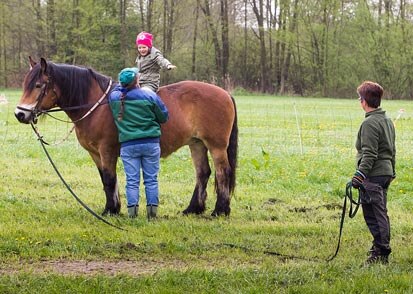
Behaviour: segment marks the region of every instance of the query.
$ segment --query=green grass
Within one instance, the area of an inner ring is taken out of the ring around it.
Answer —
[[[16,122],[13,112],[21,93],[16,90],[0,90],[9,100],[9,104],[0,104],[0,258],[0,293],[303,293],[411,293],[413,289],[413,241],[411,181],[413,150],[413,103],[406,101],[383,101],[383,107],[394,120],[400,108],[406,111],[396,122],[397,140],[397,178],[390,189],[388,209],[391,220],[393,253],[390,266],[360,267],[372,240],[360,213],[353,219],[346,218],[341,248],[338,257],[330,263],[323,261],[335,251],[345,184],[354,172],[354,144],[356,133],[364,115],[357,100],[256,96],[236,96],[239,121],[239,164],[236,193],[232,201],[230,218],[209,218],[215,203],[212,178],[208,190],[207,211],[206,215],[185,217],[180,214],[188,205],[195,182],[189,150],[185,147],[161,162],[159,219],[148,223],[142,209],[138,220],[128,220],[124,206],[119,217],[107,217],[109,221],[128,230],[120,231],[99,222],[78,205],[60,181],[47,160],[30,127]],[[103,211],[104,197],[98,173],[89,156],[79,145],[73,133],[66,141],[48,149],[62,174],[81,199],[97,212]],[[48,118],[37,125],[47,142],[57,142],[63,139],[72,126]],[[124,174],[120,163],[118,167],[122,201],[124,205]],[[263,254],[265,250],[306,258],[287,259],[283,257]],[[230,248],[228,243],[248,248]]]

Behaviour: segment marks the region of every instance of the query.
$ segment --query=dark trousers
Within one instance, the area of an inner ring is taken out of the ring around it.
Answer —
[[[390,176],[377,176],[375,177],[368,177],[363,183],[364,191],[362,188],[361,198],[362,208],[365,221],[373,237],[373,250],[382,255],[387,255],[391,253],[390,240],[390,223],[387,211],[387,191],[392,179]]]

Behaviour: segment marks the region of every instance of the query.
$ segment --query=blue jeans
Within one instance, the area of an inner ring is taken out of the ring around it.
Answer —
[[[121,147],[120,154],[123,163],[126,176],[126,195],[128,207],[136,205],[139,205],[140,172],[140,169],[142,169],[147,205],[151,205],[158,206],[159,202],[158,191],[158,177],[160,157],[160,147],[159,143],[144,143],[140,144],[135,144]]]

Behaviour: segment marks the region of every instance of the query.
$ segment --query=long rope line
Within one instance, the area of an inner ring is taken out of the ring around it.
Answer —
[[[354,218],[359,208],[360,204],[360,189],[358,189],[358,200],[354,201],[352,193],[352,183],[351,181],[346,184],[346,193],[344,201],[340,224],[339,234],[338,241],[335,253],[329,258],[328,257],[327,261],[330,261],[334,259],[338,254],[340,246],[345,217],[346,211],[347,201],[347,197],[350,203],[349,214],[349,218]],[[353,205],[355,205],[355,206],[353,210]]]
[[[254,249],[246,246],[229,243],[224,243],[220,244],[220,245],[232,248],[240,249],[246,252],[251,252],[260,253],[268,255],[272,255],[282,257],[286,259],[298,259],[310,261],[324,261],[328,262],[333,260],[338,254],[340,248],[341,240],[346,212],[347,208],[347,197],[350,204],[349,213],[349,217],[352,218],[356,215],[360,205],[360,189],[358,189],[358,199],[356,202],[353,198],[352,189],[352,185],[351,181],[346,184],[346,191],[340,222],[339,233],[338,240],[335,252],[332,256],[325,259],[318,257],[306,257],[293,255],[289,255],[285,254],[275,251],[264,250]]]
[[[44,151],[49,161],[53,167],[58,176],[62,182],[71,194],[76,200],[79,204],[95,217],[106,224],[113,227],[123,231],[127,231],[127,230],[111,223],[99,215],[90,208],[78,197],[65,180],[57,168],[55,164],[47,150],[45,146],[47,144],[43,139],[41,135],[38,132],[32,122],[31,125],[34,131],[37,136],[42,148]]]

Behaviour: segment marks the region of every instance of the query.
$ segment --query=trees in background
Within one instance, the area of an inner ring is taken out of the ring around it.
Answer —
[[[120,69],[126,66],[133,66],[136,55],[135,42],[136,34],[144,30],[154,34],[154,46],[158,48],[179,68],[175,71],[162,74],[163,84],[188,79],[195,79],[215,83],[230,90],[237,87],[268,93],[345,97],[354,96],[356,86],[363,80],[374,80],[382,84],[391,98],[413,99],[413,2],[405,0],[187,0],[33,0],[0,0],[0,87],[19,87],[24,74],[28,67],[26,58],[30,55],[38,58],[42,56],[55,62],[88,66],[115,78]]]

